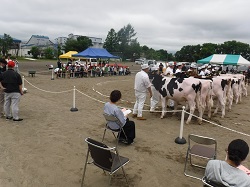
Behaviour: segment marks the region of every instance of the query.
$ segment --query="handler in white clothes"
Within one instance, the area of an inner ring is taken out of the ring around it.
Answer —
[[[173,72],[174,62],[168,62],[168,67],[165,72],[164,75],[167,76],[172,77],[173,76]],[[174,100],[170,99],[168,100],[169,104],[169,108],[174,109]]]
[[[142,112],[145,100],[146,100],[147,92],[148,90],[151,98],[152,96],[151,85],[148,74],[147,73],[149,70],[149,66],[146,64],[142,64],[144,65],[141,65],[142,70],[136,74],[135,79],[135,85],[134,85],[136,101],[134,106],[133,113],[133,117],[137,117],[138,120],[146,120],[146,118],[142,117]]]
[[[173,76],[173,71],[174,63],[172,62],[168,62],[168,66],[164,74],[164,75],[169,76]]]
[[[152,97],[150,99],[150,112],[154,112],[157,104],[158,104],[161,98],[161,93],[160,95],[159,91],[157,91],[153,85],[152,83],[151,85]],[[158,73],[158,67],[155,67],[155,66],[151,68],[152,77],[153,79],[153,75]],[[150,82],[152,82],[152,80],[150,77]]]

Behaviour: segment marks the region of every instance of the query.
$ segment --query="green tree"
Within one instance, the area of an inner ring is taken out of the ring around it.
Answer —
[[[62,49],[61,45],[58,44],[57,48],[55,49],[54,50],[54,55],[56,58],[60,58],[59,57],[62,53]]]
[[[219,48],[218,52],[222,54],[239,54],[243,56],[245,58],[249,60],[250,60],[250,49],[249,44],[244,43],[235,41],[235,40],[231,41],[227,41],[222,44],[220,44],[218,48]]]
[[[92,40],[85,36],[80,36],[76,39],[78,40],[72,39],[68,39],[65,44],[64,48],[65,52],[72,51],[76,51],[80,52],[84,50],[93,45],[92,42]]]
[[[157,55],[157,56],[160,58],[155,60],[157,60],[168,61],[169,59],[169,55],[167,51],[162,49],[156,51]]]
[[[119,51],[118,46],[119,46],[119,42],[118,39],[117,34],[113,28],[108,32],[108,34],[105,40],[103,48],[104,47],[106,50],[107,48],[107,51],[113,52],[117,52]]]
[[[33,58],[36,58],[37,59],[40,54],[41,56],[41,49],[40,51],[39,47],[35,46],[31,48],[30,53],[32,54]]]
[[[130,25],[132,24],[127,24],[129,25],[125,26],[119,30],[117,34],[119,45],[119,52],[120,50],[123,54],[123,58],[125,59],[130,58],[131,60],[134,56],[134,52],[132,52],[129,48],[132,46],[130,45],[138,44],[137,39],[138,38],[134,38],[136,35],[134,28]]]
[[[4,34],[3,38],[0,38],[0,50],[2,54],[3,56],[4,54],[4,56],[8,54],[8,52],[11,48],[11,47],[13,44],[13,40],[10,35],[6,34]]]
[[[53,59],[54,57],[54,52],[53,48],[49,47],[47,47],[44,51],[45,58],[48,59]]]

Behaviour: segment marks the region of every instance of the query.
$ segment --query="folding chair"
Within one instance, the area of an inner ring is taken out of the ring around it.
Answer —
[[[203,187],[226,187],[226,186],[220,183],[208,180],[207,179],[205,176],[201,179],[203,183]]]
[[[81,187],[83,187],[84,180],[86,171],[86,168],[87,164],[91,164],[92,163],[96,166],[100,168],[105,172],[106,171],[108,172],[110,176],[109,183],[111,182],[112,173],[113,174],[121,168],[122,168],[123,174],[126,180],[126,181],[128,185],[128,182],[123,166],[127,164],[129,162],[129,158],[124,157],[120,156],[116,147],[109,147],[106,145],[90,138],[86,138],[85,141],[88,145],[88,149],[84,168],[82,179]],[[89,152],[92,159],[91,163],[88,160],[89,154]]]
[[[105,113],[103,115],[106,120],[107,123],[106,123],[103,136],[102,141],[103,142],[105,137],[106,131],[106,130],[110,130],[114,136],[117,142],[116,144],[116,148],[118,146],[119,138],[120,138],[120,134],[123,133],[125,136],[125,141],[128,141],[128,139],[125,133],[123,128],[123,124],[121,123],[119,119],[112,115],[109,115]],[[120,128],[118,129],[111,129],[108,125],[109,122],[114,122],[119,125]],[[116,137],[115,133],[119,133],[118,134]]]
[[[201,180],[201,178],[194,176],[191,175],[186,173],[188,159],[190,162],[191,166],[197,166],[195,167],[205,168],[205,166],[200,165],[192,163],[192,157],[197,157],[201,159],[211,160],[212,159],[216,159],[217,147],[217,143],[215,139],[207,137],[191,134],[188,137],[188,147],[186,155],[184,171],[184,175],[190,177],[195,178]]]

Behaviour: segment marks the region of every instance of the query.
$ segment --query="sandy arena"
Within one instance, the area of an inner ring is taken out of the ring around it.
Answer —
[[[45,62],[28,61],[20,63],[20,71],[25,77],[24,86],[29,91],[22,96],[20,104],[20,117],[25,119],[21,122],[14,122],[1,119],[0,132],[0,187],[80,187],[83,170],[87,149],[84,139],[88,137],[101,141],[104,129],[105,120],[102,114],[104,103],[108,101],[108,96],[113,89],[120,89],[123,101],[119,105],[131,109],[135,100],[133,87],[135,72],[139,70],[140,66],[127,63],[134,74],[127,76],[118,76],[87,78],[57,79],[51,80],[51,74],[48,70]],[[135,144],[128,146],[119,144],[120,155],[130,158],[130,162],[124,167],[131,187],[199,187],[203,185],[201,181],[187,177],[183,174],[187,145],[176,144],[174,140],[179,136],[180,126],[180,113],[174,116],[169,112],[164,119],[160,119],[160,112],[152,113],[146,111],[142,114],[148,119],[144,121],[134,120],[136,125],[136,135]],[[218,159],[225,159],[225,149],[230,141],[237,138],[243,139],[250,144],[250,137],[228,130],[206,122],[201,125],[197,124],[197,119],[192,118],[191,125],[184,125],[184,135],[186,139],[190,133],[216,138],[218,145]],[[224,119],[220,118],[220,112],[210,120],[215,123],[243,133],[250,134],[250,120],[249,116],[250,106],[249,96],[243,98],[243,103],[233,104],[232,111],[227,111]],[[104,175],[102,171],[94,166],[88,164],[85,182],[85,186],[92,187],[109,186],[109,177]],[[111,182],[112,186],[126,186],[126,183],[119,170]],[[114,137],[108,132],[104,141],[109,145],[115,145]],[[76,104],[77,112],[69,111],[73,106],[73,90],[76,86]],[[188,168],[196,175],[202,176],[204,170]],[[28,76],[28,70],[37,70],[35,77]],[[250,155],[243,164],[250,169]],[[149,111],[149,99],[148,97],[144,109]]]

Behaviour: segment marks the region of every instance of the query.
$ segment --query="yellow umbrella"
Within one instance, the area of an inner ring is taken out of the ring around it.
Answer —
[[[66,59],[71,58],[72,58],[73,53],[74,54],[77,54],[79,52],[75,51],[70,51],[66,53],[59,56],[59,58],[68,58]]]

